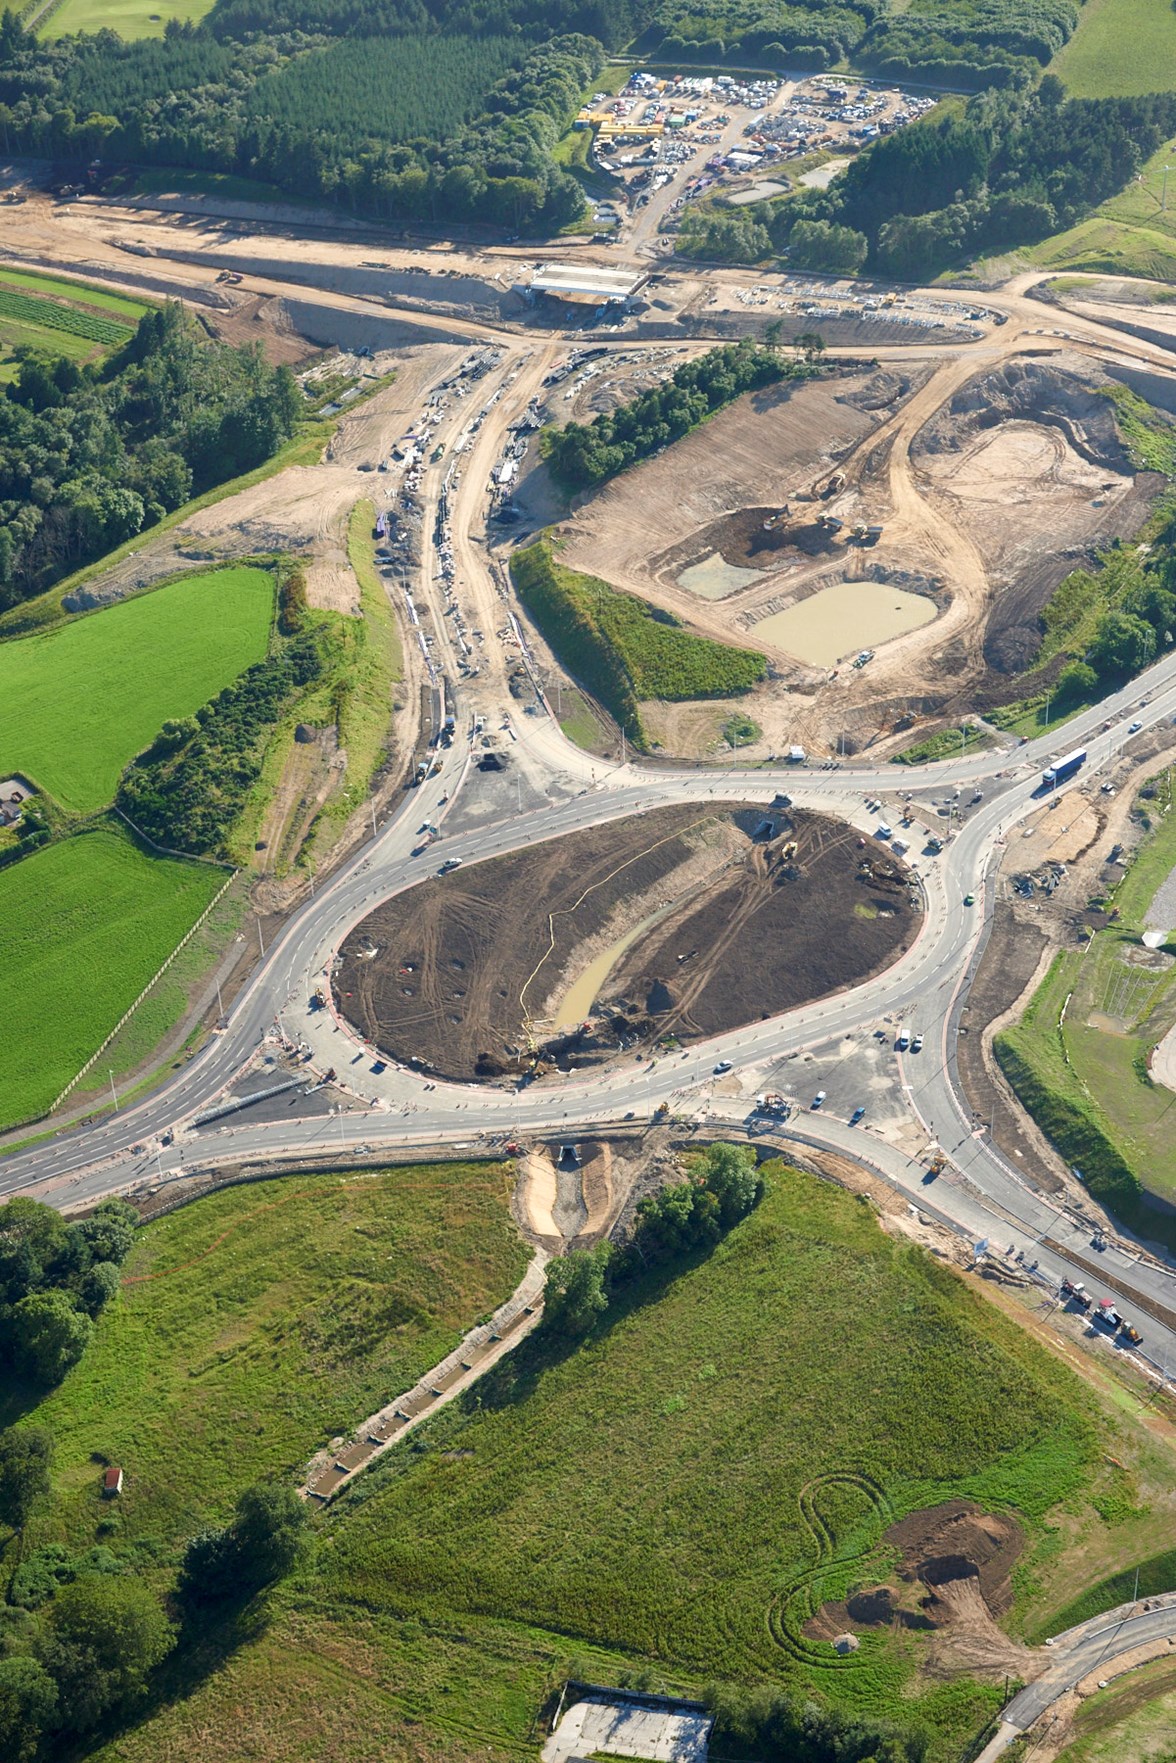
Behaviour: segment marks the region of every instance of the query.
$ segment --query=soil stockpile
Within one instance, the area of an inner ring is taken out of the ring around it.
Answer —
[[[681,1039],[717,1034],[856,983],[891,962],[916,933],[919,910],[906,871],[882,846],[863,846],[853,830],[824,816],[723,803],[664,809],[579,833],[431,880],[375,910],[344,941],[334,989],[339,1009],[364,1037],[389,1056],[456,1079],[493,1078],[589,1064],[672,1034]],[[567,999],[587,975],[588,987],[566,1028]],[[611,962],[613,947],[650,918],[656,920]]]

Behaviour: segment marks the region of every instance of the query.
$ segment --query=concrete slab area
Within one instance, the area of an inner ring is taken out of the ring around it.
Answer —
[[[704,1763],[713,1717],[705,1712],[664,1705],[605,1700],[593,1697],[576,1702],[566,1711],[542,1752],[543,1763],[565,1763],[572,1758],[589,1757],[598,1752],[665,1763]]]

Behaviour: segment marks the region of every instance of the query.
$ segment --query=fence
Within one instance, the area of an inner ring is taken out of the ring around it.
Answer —
[[[234,869],[206,907],[165,960],[100,1045],[45,1112],[50,1114],[56,1111],[83,1077],[90,1071],[160,978],[206,920],[237,876]]]

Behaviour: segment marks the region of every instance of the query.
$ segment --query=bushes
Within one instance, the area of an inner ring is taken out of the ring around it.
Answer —
[[[117,804],[133,823],[159,846],[193,855],[225,852],[232,827],[261,771],[266,741],[298,692],[323,673],[319,631],[310,629],[284,644],[269,658],[253,665],[187,722],[166,725],[151,748],[129,767],[119,786]]]
[[[561,661],[615,718],[635,745],[645,745],[638,705],[641,699],[659,698],[673,701],[729,695],[747,690],[767,672],[764,656],[695,636],[633,596],[619,592],[600,580],[566,569],[555,561],[548,541],[541,540],[511,557],[511,577],[523,603]]]
[[[776,1763],[910,1763],[921,1763],[926,1753],[926,1738],[896,1725],[824,1707],[769,1689],[746,1691],[725,1686],[709,1689],[706,1699],[715,1717],[708,1753],[719,1763],[728,1758]]]

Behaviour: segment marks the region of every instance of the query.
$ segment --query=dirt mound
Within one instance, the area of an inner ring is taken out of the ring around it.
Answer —
[[[392,1058],[467,1081],[591,1064],[673,1033],[682,1038],[720,1033],[855,983],[889,963],[911,941],[918,922],[905,870],[892,857],[865,858],[851,829],[822,815],[766,813],[735,803],[665,809],[584,831],[429,881],[378,908],[345,939],[335,985],[339,1008],[363,1036]],[[635,919],[648,928],[629,947]]]
[[[917,1580],[930,1588],[967,1578],[977,1578],[986,1605],[993,1615],[1001,1615],[1012,1602],[1010,1570],[1024,1548],[1025,1538],[1020,1526],[1009,1515],[986,1513],[971,1501],[957,1500],[915,1513],[888,1528],[884,1540],[902,1552],[898,1578],[908,1583]]]
[[[882,1541],[901,1552],[894,1583],[859,1588],[843,1601],[825,1603],[804,1630],[813,1639],[832,1640],[847,1629],[894,1628],[939,1632],[936,1659],[945,1666],[961,1647],[973,1669],[1021,1667],[1021,1650],[1004,1635],[994,1620],[1012,1604],[1011,1569],[1024,1546],[1024,1536],[1016,1521],[1004,1514],[988,1514],[971,1501],[957,1500],[915,1513],[887,1528]]]

